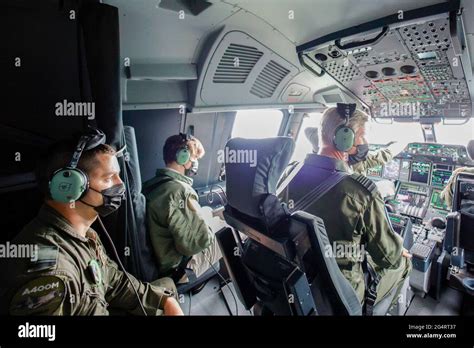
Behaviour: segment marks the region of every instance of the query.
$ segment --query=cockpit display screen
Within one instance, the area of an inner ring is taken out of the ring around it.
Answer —
[[[429,187],[424,185],[415,184],[407,183],[403,183],[400,187],[395,199],[392,203],[398,206],[397,210],[401,213],[407,215],[422,218],[427,207],[429,203]]]
[[[440,164],[434,164],[433,168],[431,184],[432,186],[437,187],[444,188],[451,176],[453,168],[452,166]]]
[[[427,184],[428,184],[431,167],[431,163],[421,162],[412,162],[411,168],[410,181],[418,183]]]
[[[432,194],[430,203],[430,207],[441,210],[448,211],[448,208],[445,202],[441,198],[440,193],[441,195],[441,191],[439,190],[434,190]]]
[[[382,169],[383,169],[382,165],[377,165],[377,166],[370,168],[367,170],[367,174],[368,176],[377,177],[381,177],[382,175]]]

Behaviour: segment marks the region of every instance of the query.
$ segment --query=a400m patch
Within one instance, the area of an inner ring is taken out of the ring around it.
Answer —
[[[53,314],[63,301],[66,294],[64,281],[60,278],[55,276],[43,276],[32,280],[19,288],[13,297],[10,306],[10,314],[15,315],[29,315],[33,314],[37,315],[46,314]]]

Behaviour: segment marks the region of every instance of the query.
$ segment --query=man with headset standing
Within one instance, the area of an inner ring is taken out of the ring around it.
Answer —
[[[204,156],[205,151],[200,141],[194,137],[183,133],[169,137],[166,141],[163,150],[163,158],[167,168],[158,169],[154,178],[143,184],[143,192],[147,199],[147,219],[152,243],[157,259],[160,275],[165,276],[170,276],[177,282],[186,282],[185,269],[191,269],[196,277],[200,276],[222,257],[214,234],[222,225],[217,217],[212,218],[212,213],[204,209],[199,205],[198,196],[192,187],[193,181],[192,176],[196,175],[198,168],[198,160]]]
[[[385,210],[383,199],[372,181],[360,174],[350,174],[348,161],[349,155],[356,154],[358,145],[368,143],[365,139],[365,126],[368,121],[368,115],[356,109],[356,104],[338,104],[338,106],[325,110],[322,121],[322,146],[318,154],[308,154],[303,166],[280,193],[282,200],[286,202],[293,211],[302,210],[315,215],[323,219],[334,252],[327,257],[335,257],[342,272],[354,288],[364,308],[366,314],[372,314],[373,305],[381,300],[395,288],[400,292],[401,286],[411,270],[410,254],[403,248],[403,240],[392,229]],[[369,273],[372,280],[365,284],[364,273]],[[364,251],[368,252],[369,257],[364,259]],[[336,250],[344,250],[342,254]]]
[[[60,142],[53,146],[41,160],[37,175],[40,187],[46,195],[45,203],[36,218],[27,225],[12,242],[17,245],[32,245],[36,247],[36,252],[31,259],[9,259],[2,269],[9,272],[1,272],[0,313],[16,315],[109,315],[109,308],[136,314],[156,315],[164,311],[164,315],[183,315],[179,305],[173,296],[174,284],[170,279],[159,280],[157,286],[141,282],[125,272],[119,270],[117,264],[108,257],[97,234],[90,226],[97,218],[107,234],[98,215],[105,216],[119,208],[125,188],[119,176],[119,168],[115,150],[105,143],[105,135],[96,129],[75,141]]]

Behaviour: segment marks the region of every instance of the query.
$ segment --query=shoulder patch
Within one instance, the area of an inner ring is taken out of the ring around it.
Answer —
[[[362,175],[358,174],[352,174],[351,177],[353,179],[361,185],[367,190],[368,190],[371,195],[375,194],[376,191],[377,193],[377,187],[374,182],[370,179]]]
[[[59,246],[52,246],[38,245],[36,252],[34,256],[31,260],[30,265],[27,271],[28,273],[41,271],[48,270],[52,270],[56,269],[58,260],[59,252]]]
[[[46,314],[51,314],[58,308],[65,298],[65,286],[64,282],[61,278],[54,276],[44,276],[31,280],[17,290],[10,303],[10,314],[15,315]]]

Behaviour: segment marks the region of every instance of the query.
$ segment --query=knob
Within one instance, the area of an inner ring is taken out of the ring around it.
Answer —
[[[444,218],[438,217],[433,217],[431,220],[431,226],[435,227],[436,228],[444,230],[446,227],[446,221]]]

